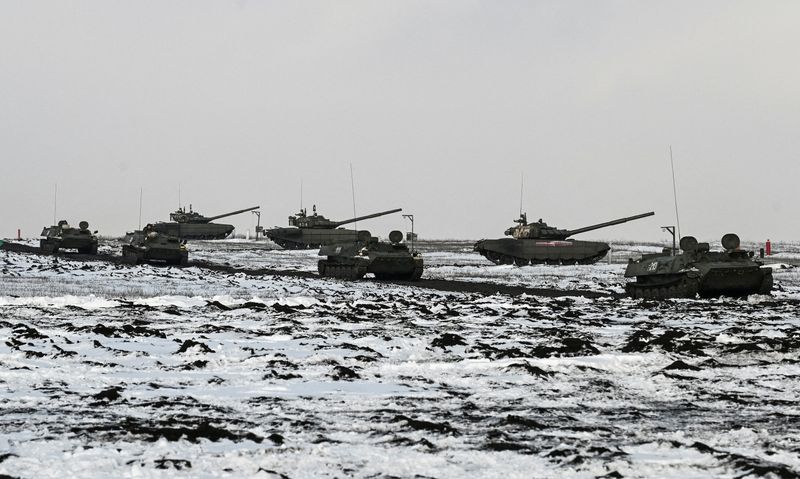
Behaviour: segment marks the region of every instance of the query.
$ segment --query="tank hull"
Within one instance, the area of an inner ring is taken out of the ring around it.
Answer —
[[[124,262],[131,264],[136,264],[146,262],[156,262],[177,265],[186,265],[188,261],[188,253],[186,250],[170,248],[154,247],[138,247],[130,245],[123,245],[122,252]]]
[[[368,273],[372,273],[379,280],[399,280],[416,281],[420,279],[423,271],[423,261],[421,257],[389,257],[387,258],[375,258],[371,260],[366,258],[331,258],[318,261],[318,271],[321,276],[355,280],[363,278]]]
[[[499,239],[481,240],[474,245],[474,250],[496,264],[515,264],[522,266],[529,264],[589,264],[597,262],[605,256],[611,247],[606,243],[599,242],[572,240],[547,240],[503,238]]]
[[[423,271],[423,261],[421,257],[380,257],[374,259],[367,269],[368,272],[374,274],[376,279],[383,280],[402,280],[415,281],[420,279]]]
[[[285,249],[315,249],[325,245],[340,243],[356,242],[359,238],[369,237],[370,233],[364,230],[358,231],[344,228],[328,229],[276,228],[265,230],[265,235],[272,241]]]
[[[223,239],[229,236],[234,229],[234,226],[229,224],[207,223],[189,223],[167,222],[160,222],[153,225],[153,229],[158,233],[177,237],[183,240],[204,240]]]
[[[730,296],[742,297],[752,294],[768,294],[771,290],[773,282],[771,269],[756,267],[742,267],[736,268],[716,267],[709,270],[700,282],[698,292],[701,297]]]

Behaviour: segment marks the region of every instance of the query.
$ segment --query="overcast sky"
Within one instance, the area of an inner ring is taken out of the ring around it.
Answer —
[[[751,240],[800,238],[798,178],[800,147],[800,1],[651,1],[280,1],[0,1],[0,151],[2,155],[0,236],[35,236],[53,220],[53,189],[58,184],[58,219],[87,220],[103,234],[121,234],[138,226],[140,187],[143,191],[143,222],[166,220],[179,201],[209,215],[261,204],[263,225],[283,225],[300,206],[301,179],[304,205],[337,220],[353,215],[349,167],[352,163],[358,215],[398,207],[416,215],[416,229],[423,238],[499,238],[519,212],[520,178],[524,175],[524,208],[532,221],[540,217],[552,225],[572,228],[653,210],[657,216],[578,237],[664,240],[660,226],[675,223],[669,153],[673,145],[682,231],[711,241],[732,230]],[[409,225],[398,215],[359,224],[382,236]],[[255,216],[249,213],[232,218],[238,232],[254,228]]]

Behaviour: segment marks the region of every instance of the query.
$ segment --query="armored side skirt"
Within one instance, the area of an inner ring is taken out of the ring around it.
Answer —
[[[318,261],[318,270],[321,276],[355,280],[363,278],[366,273],[373,273],[376,279],[383,280],[396,280],[415,281],[419,280],[423,272],[423,261],[422,257],[404,258],[382,258],[370,260],[366,258],[357,258],[323,259]]]
[[[136,264],[146,262],[154,262],[178,265],[186,265],[188,262],[188,252],[184,250],[182,251],[176,251],[172,249],[154,248],[139,248],[129,245],[123,245],[122,249],[123,261],[128,264]]]
[[[269,239],[285,249],[315,249],[328,244],[344,243],[353,242],[366,237],[367,239],[371,236],[369,232],[364,230],[359,231],[341,228],[333,229],[311,229],[289,228],[275,228],[266,230],[265,234]]]
[[[739,268],[713,268],[702,278],[699,288],[699,293],[701,297],[728,296],[745,296],[758,293],[766,294],[772,289],[772,270],[768,268],[750,267],[743,267]]]
[[[200,224],[169,222],[162,222],[153,224],[153,228],[156,232],[170,236],[174,236],[181,239],[190,240],[222,239],[226,238],[234,229],[234,225],[226,224],[208,223]]]

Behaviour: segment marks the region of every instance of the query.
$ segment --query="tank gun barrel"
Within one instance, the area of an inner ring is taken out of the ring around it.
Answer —
[[[336,227],[362,220],[369,219],[394,213],[402,211],[402,208],[398,208],[394,209],[381,212],[353,218],[346,220],[341,221],[333,222],[335,228]]]
[[[214,220],[230,216],[235,215],[254,210],[255,210],[261,207],[259,206],[254,206],[256,207],[252,207],[239,210],[206,218],[208,223],[209,222],[214,221]]]
[[[571,230],[568,230],[568,236],[590,231],[631,221],[655,215],[654,211],[646,213],[636,215],[622,218],[606,222],[584,227]]]

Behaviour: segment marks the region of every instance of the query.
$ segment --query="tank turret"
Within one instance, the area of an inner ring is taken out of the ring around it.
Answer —
[[[153,229],[158,232],[164,234],[177,237],[182,240],[219,239],[224,239],[234,230],[234,226],[230,224],[212,223],[212,221],[222,218],[254,210],[259,208],[259,206],[238,210],[215,216],[206,217],[192,210],[191,204],[187,212],[185,208],[181,208],[170,214],[170,222],[159,222],[153,225]]]
[[[192,210],[192,206],[190,205],[188,213],[185,208],[181,208],[170,214],[170,220],[179,223],[202,224],[206,224],[218,219],[239,214],[260,208],[257,206],[234,211],[210,217],[206,217]]]
[[[520,239],[538,239],[565,240],[569,237],[581,233],[591,231],[611,226],[654,215],[654,211],[641,214],[622,218],[602,223],[570,230],[556,228],[548,225],[540,219],[534,223],[528,224],[526,216],[524,212],[519,219],[514,221],[519,225],[510,228],[505,231],[505,235]]]
[[[401,207],[394,209],[357,217],[339,221],[333,221],[317,213],[316,206],[313,206],[312,214],[308,215],[306,209],[301,209],[299,213],[288,217],[290,227],[284,228],[277,227],[265,230],[265,234],[270,240],[287,249],[304,249],[315,248],[328,244],[356,241],[365,236],[370,237],[370,232],[362,230],[358,231],[338,227],[359,221],[382,216],[402,211]]]
[[[317,214],[316,207],[314,204],[312,216],[307,215],[306,209],[302,209],[298,214],[289,216],[289,225],[300,228],[333,229],[348,224],[363,220],[374,218],[402,211],[401,207],[394,209],[339,221],[332,221],[321,215]]]

